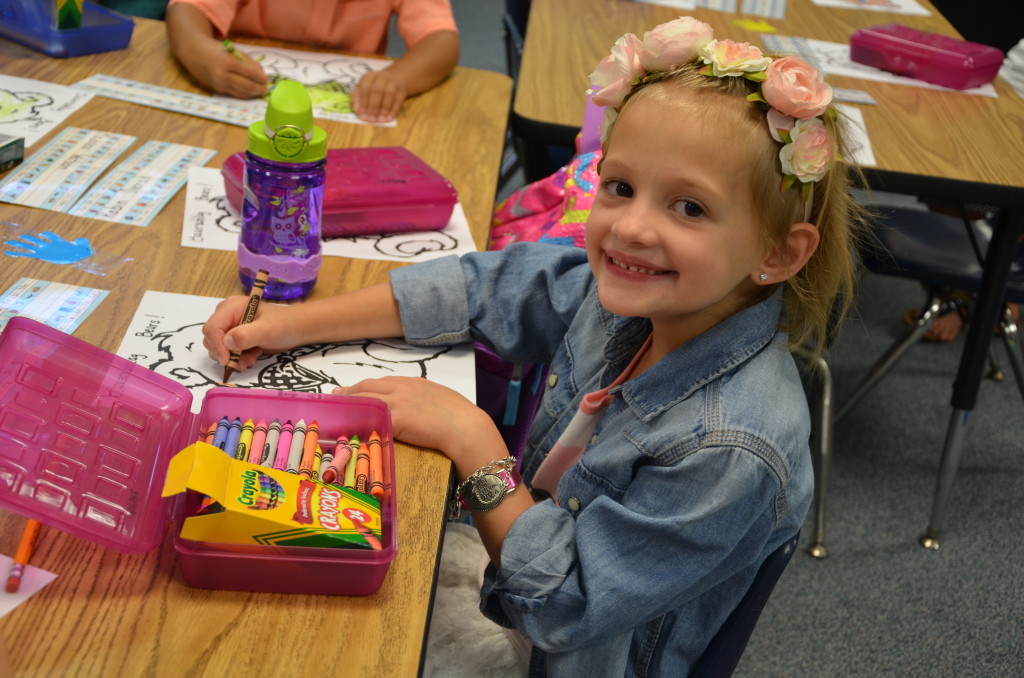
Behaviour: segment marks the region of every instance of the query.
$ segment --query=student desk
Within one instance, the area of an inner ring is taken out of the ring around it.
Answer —
[[[0,628],[18,676],[165,676],[288,675],[415,676],[419,672],[435,582],[451,464],[441,453],[396,445],[399,549],[381,589],[369,597],[267,594],[189,588],[178,574],[170,524],[161,547],[149,554],[126,556],[44,527],[30,564],[58,574],[57,579],[0,621]],[[135,259],[103,277],[26,258],[2,256],[0,290],[24,276],[111,290],[109,295],[74,335],[113,353],[146,289],[218,297],[240,293],[234,253],[179,247],[185,189],[181,190],[146,229],[0,203],[0,219],[58,233],[69,239],[86,235],[97,250]],[[318,121],[328,132],[330,147],[404,145],[438,170],[454,184],[480,249],[485,248],[511,94],[511,81],[500,73],[460,68],[444,84],[404,104],[397,128]],[[68,85],[96,72],[199,92],[171,56],[162,22],[138,19],[129,50],[62,60],[53,59],[0,39],[0,72]],[[198,145],[218,151],[206,166],[216,167],[245,145],[245,128],[97,97],[65,121],[65,125],[134,134],[139,142],[150,139]],[[391,263],[325,257],[314,297],[321,297],[385,280]],[[0,510],[0,543],[13,554],[25,519]],[[37,151],[54,133],[32,147]]]
[[[998,99],[845,77],[828,77],[833,86],[868,91],[879,104],[861,106],[878,166],[864,169],[869,185],[880,190],[996,205],[1003,208],[991,242],[974,319],[968,331],[952,395],[952,410],[929,524],[921,544],[937,549],[948,498],[964,442],[966,424],[976,400],[1017,237],[1024,231],[1024,102],[1000,77],[995,80]],[[548,143],[571,144],[582,120],[590,74],[622,33],[632,32],[639,36],[659,24],[688,13],[712,25],[717,36],[763,45],[760,35],[732,23],[738,18],[759,19],[776,27],[776,34],[846,43],[857,28],[893,22],[932,32],[956,36],[956,32],[927,0],[917,0],[934,13],[924,16],[819,7],[808,0],[789,0],[784,20],[705,10],[688,11],[626,0],[532,0],[513,112],[519,124]]]

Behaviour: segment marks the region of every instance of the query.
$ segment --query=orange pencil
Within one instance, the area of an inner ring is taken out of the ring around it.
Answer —
[[[382,502],[384,494],[383,463],[383,456],[381,440],[377,431],[372,431],[367,442],[367,447],[369,451],[369,493]]]
[[[26,524],[6,583],[6,592],[15,594],[19,589],[24,569],[31,555],[35,541],[41,526],[37,520],[29,519]]]
[[[316,449],[318,445],[319,429],[317,421],[313,420],[309,425],[306,430],[302,448],[302,456],[299,464],[298,471],[299,475],[304,475],[308,478],[314,477],[314,467],[316,455]],[[316,475],[319,475],[319,469],[317,465],[316,470]]]

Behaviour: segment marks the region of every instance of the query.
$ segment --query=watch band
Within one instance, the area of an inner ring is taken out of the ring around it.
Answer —
[[[502,459],[492,462],[472,473],[456,488],[450,519],[458,519],[463,509],[472,512],[488,511],[495,507],[522,482],[516,464],[516,459],[510,455]]]

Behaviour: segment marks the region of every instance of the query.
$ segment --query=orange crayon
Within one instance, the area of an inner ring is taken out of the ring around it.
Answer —
[[[353,448],[356,455],[355,484],[355,488],[358,492],[367,493],[368,488],[370,464],[369,443],[363,445],[357,450]]]
[[[373,496],[382,501],[384,493],[383,464],[383,453],[381,440],[376,430],[371,433],[366,446],[369,451],[369,493]]]
[[[313,478],[315,469],[318,476],[318,466],[315,466],[316,458],[316,448],[318,447],[319,429],[318,422],[314,419],[308,426],[306,430],[302,445],[302,455],[297,470],[300,475],[304,475],[308,478]]]
[[[210,425],[207,430],[204,436],[200,437],[199,441],[201,440],[208,444],[213,444],[218,424],[215,422]]]

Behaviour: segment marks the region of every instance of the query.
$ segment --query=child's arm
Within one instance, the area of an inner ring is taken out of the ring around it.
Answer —
[[[324,299],[299,304],[283,305],[265,302],[260,305],[255,319],[250,323],[238,325],[248,300],[247,296],[233,296],[221,301],[203,328],[204,344],[211,358],[222,364],[227,363],[230,349],[240,351],[239,371],[252,367],[261,354],[279,352],[296,346],[368,338],[401,337],[402,331],[398,307],[389,282]]]
[[[457,33],[443,30],[433,32],[409,47],[405,53],[384,70],[367,72],[358,82],[352,94],[353,111],[362,119],[373,122],[388,122],[396,117],[403,101],[408,97],[424,92],[434,87],[450,74],[458,62],[459,50],[459,41]]]
[[[195,6],[182,3],[170,5],[167,9],[166,16],[167,32],[172,52],[187,71],[203,86],[217,93],[240,98],[253,98],[262,96],[266,93],[269,83],[260,65],[240,52],[229,52],[221,41],[216,38],[213,26],[207,17]]]

